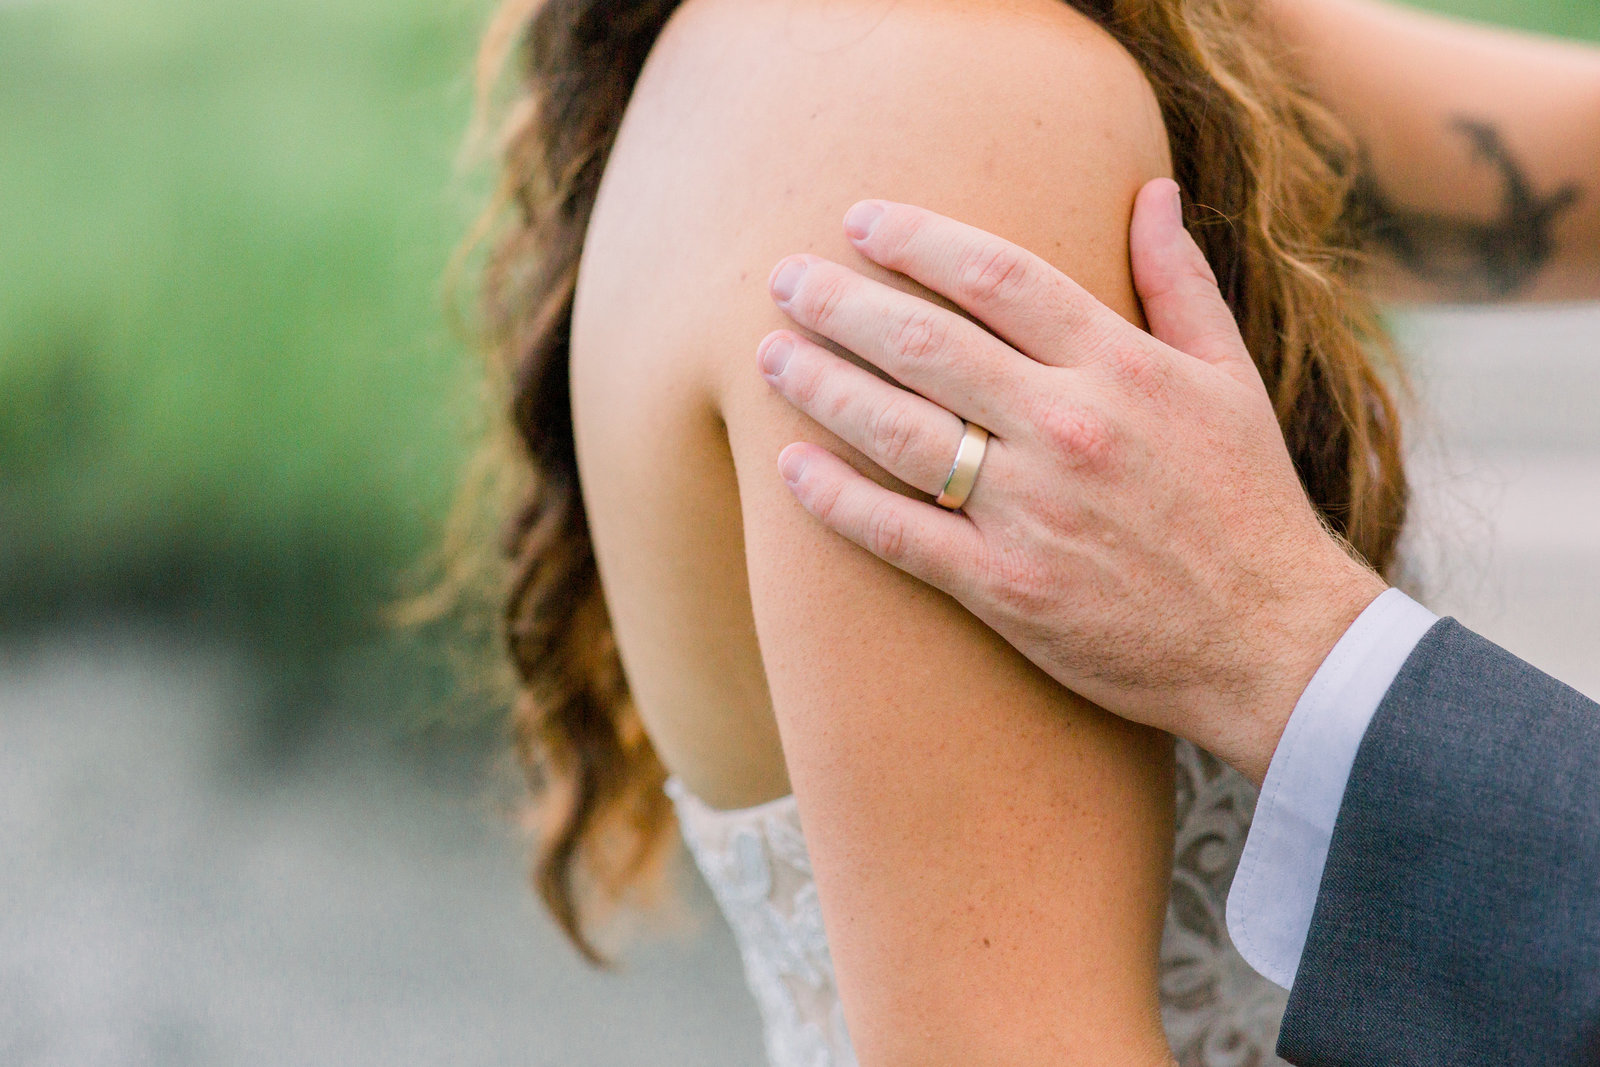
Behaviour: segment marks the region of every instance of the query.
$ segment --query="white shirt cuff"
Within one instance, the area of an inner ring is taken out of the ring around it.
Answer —
[[[1297,703],[1271,761],[1227,903],[1226,916],[1229,932],[1239,953],[1256,971],[1286,989],[1292,986],[1304,948],[1336,820],[1358,748],[1373,717],[1400,670],[1438,617],[1396,589],[1381,594],[1354,622],[1327,657]]]

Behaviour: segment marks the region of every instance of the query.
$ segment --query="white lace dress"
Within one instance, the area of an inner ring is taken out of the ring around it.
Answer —
[[[747,981],[760,1010],[770,1067],[852,1067],[857,1063],[845,1026],[811,866],[792,796],[753,808],[719,812],[709,808],[673,780],[668,785],[686,841],[736,937]],[[1167,1034],[1181,1067],[1260,1067],[1282,1063],[1271,1054],[1287,994],[1254,973],[1231,947],[1223,920],[1226,892],[1241,853],[1254,805],[1254,791],[1244,779],[1213,758],[1182,742],[1178,744],[1178,816],[1172,889],[1162,947],[1162,1008]]]

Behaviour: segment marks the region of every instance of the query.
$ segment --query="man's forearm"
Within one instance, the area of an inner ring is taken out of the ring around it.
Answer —
[[[1381,283],[1397,299],[1454,300],[1600,298],[1600,49],[1472,25],[1373,0],[1266,0],[1263,7],[1311,90],[1346,124],[1360,145],[1362,170],[1354,194],[1373,249],[1383,257]]]

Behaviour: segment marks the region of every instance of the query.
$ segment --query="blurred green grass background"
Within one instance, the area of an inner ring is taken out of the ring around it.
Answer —
[[[487,5],[456,0],[231,0],[0,0],[0,628],[32,627],[125,610],[173,615],[226,631],[282,664],[281,676],[320,686],[347,661],[414,664],[414,645],[384,629],[381,614],[435,538],[475,421],[472,357],[447,329],[440,292],[443,267],[472,214],[484,179],[461,176],[455,162],[470,106],[465,74]],[[1600,6],[1592,0],[1452,0],[1430,6],[1526,28],[1600,40]],[[426,696],[373,702],[420,707]],[[306,697],[289,684],[289,704]]]
[[[313,678],[349,648],[383,640],[382,609],[403,591],[401,577],[434,540],[472,419],[470,357],[447,331],[440,293],[442,267],[473,209],[473,190],[454,164],[470,101],[464,80],[484,6],[397,0],[239,2],[71,0],[0,5],[0,534],[0,624],[16,627],[135,608],[220,626],[281,661],[288,677]]]

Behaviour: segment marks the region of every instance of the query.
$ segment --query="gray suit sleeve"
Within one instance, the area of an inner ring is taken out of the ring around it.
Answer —
[[[1360,746],[1338,817],[1308,937],[1280,1033],[1278,1054],[1294,1064],[1332,1067],[1484,1064],[1559,1067],[1600,1064],[1600,706],[1447,618],[1426,634],[1383,700]]]

